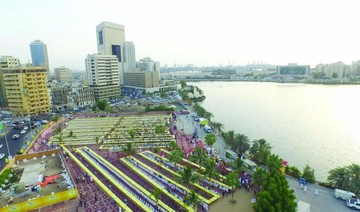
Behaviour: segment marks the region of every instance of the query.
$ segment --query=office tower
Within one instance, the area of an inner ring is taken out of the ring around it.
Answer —
[[[160,73],[160,66],[159,62],[153,61],[150,57],[146,57],[142,59],[139,59],[141,60],[137,63],[136,67],[140,69],[140,71],[155,71],[159,73]]]
[[[113,23],[109,22],[102,22],[102,23],[97,26],[96,25],[97,42],[98,54],[105,55],[114,55],[118,58],[118,62],[123,62],[123,50],[122,48],[124,44],[125,40],[125,30],[123,25]]]
[[[55,68],[54,71],[56,80],[61,83],[72,83],[73,79],[72,76],[72,72],[69,68],[62,66],[61,67]]]
[[[0,68],[7,68],[16,67],[20,66],[20,62],[19,59],[12,56],[2,56],[0,59]]]
[[[118,62],[118,58],[114,55],[103,55],[93,54],[86,57],[85,61],[87,74],[89,86],[94,89],[94,95],[96,101],[101,100],[107,100],[116,99],[120,97],[120,86],[119,81]]]
[[[135,71],[136,67],[136,63],[135,48],[135,44],[134,46],[133,42],[125,42],[123,46],[124,58],[124,72],[126,72]]]
[[[43,42],[40,40],[36,40],[32,42],[31,41],[30,48],[32,61],[32,65],[35,66],[41,66],[45,68],[47,72],[48,77],[50,77],[49,68],[48,54],[47,49],[47,45]]]
[[[2,69],[3,75],[3,81],[6,93],[8,106],[13,113],[14,114],[22,115],[48,113],[50,109],[50,103],[47,85],[47,70],[42,67],[14,67],[12,68],[6,68]]]

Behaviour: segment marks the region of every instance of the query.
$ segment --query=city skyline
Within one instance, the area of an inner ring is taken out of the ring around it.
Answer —
[[[314,66],[320,63],[331,63],[342,61],[348,64],[360,59],[358,52],[360,48],[360,31],[356,29],[358,17],[357,8],[357,1],[336,2],[318,1],[295,1],[289,2],[281,0],[268,2],[259,0],[250,2],[226,1],[219,3],[206,1],[171,3],[164,1],[148,1],[125,2],[120,5],[115,1],[107,1],[102,4],[98,4],[81,1],[57,1],[49,2],[42,0],[31,2],[12,1],[3,3],[0,15],[0,22],[2,26],[0,45],[0,55],[9,55],[19,58],[21,63],[24,64],[31,61],[31,55],[28,46],[31,41],[39,39],[47,44],[51,73],[55,67],[66,66],[72,69],[85,70],[84,58],[89,54],[97,53],[97,42],[95,36],[96,25],[104,21],[111,22],[124,25],[126,32],[126,41],[132,41],[136,47],[136,58],[150,57],[160,62],[161,66],[179,64],[194,64],[198,66],[207,66],[223,64],[245,65],[249,62],[262,61],[272,64],[285,65],[289,63],[295,63]],[[33,12],[41,8],[41,12]]]

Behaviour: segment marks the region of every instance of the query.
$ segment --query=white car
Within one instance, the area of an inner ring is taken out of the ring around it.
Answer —
[[[3,146],[3,144],[0,144],[0,150]]]
[[[15,139],[19,138],[19,135],[17,134],[15,134],[11,137],[14,139]]]
[[[359,199],[355,198],[348,198],[348,200],[346,202],[347,206],[353,209],[360,209],[360,203]]]
[[[5,154],[3,153],[0,154],[0,159],[4,158]]]
[[[28,126],[24,126],[23,130],[27,130],[28,128]]]
[[[25,134],[26,132],[26,130],[23,130],[19,133],[21,134]]]

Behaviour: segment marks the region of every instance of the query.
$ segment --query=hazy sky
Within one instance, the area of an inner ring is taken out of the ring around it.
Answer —
[[[125,25],[126,41],[133,41],[136,47],[136,54],[137,60],[144,57],[149,56],[163,65],[183,64],[210,65],[228,64],[243,65],[249,62],[267,62],[273,64],[285,64],[293,62],[312,65],[342,61],[348,63],[360,59],[360,2],[347,0],[223,0],[219,1],[205,0],[184,0],[180,1],[158,0],[133,0],[129,1],[117,0],[104,0],[100,1],[86,0],[13,0],[0,2],[0,55],[10,55],[18,57],[23,64],[31,60],[29,46],[30,42],[36,39],[41,39],[47,44],[50,64],[51,69],[63,65],[75,69],[85,70],[84,61],[87,54],[97,52],[95,27],[104,20]]]

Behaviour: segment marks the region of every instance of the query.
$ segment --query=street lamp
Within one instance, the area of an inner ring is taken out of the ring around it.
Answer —
[[[4,124],[5,128],[4,126],[5,132],[5,140],[8,152],[8,156],[9,162],[12,158],[12,156],[11,156],[8,143],[6,130],[8,130],[6,128],[8,127],[5,125]]]

